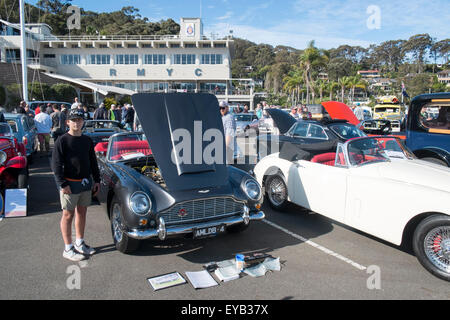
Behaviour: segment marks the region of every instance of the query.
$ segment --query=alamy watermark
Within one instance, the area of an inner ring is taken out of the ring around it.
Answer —
[[[379,6],[375,5],[371,5],[367,8],[366,12],[369,16],[366,22],[367,28],[371,30],[377,29],[381,29],[381,9]]]
[[[80,261],[78,265],[71,265],[67,267],[66,272],[69,275],[66,280],[66,285],[67,289],[72,290],[81,290],[81,269],[87,267],[88,263],[87,261]]]
[[[71,14],[67,20],[67,26],[69,30],[77,29],[77,30],[81,29],[81,11],[79,7],[71,5],[71,6],[68,7],[66,12],[67,14]]]
[[[367,274],[371,274],[367,280],[366,284],[368,289],[371,290],[381,290],[381,269],[379,266],[375,265],[371,265],[366,269]]]

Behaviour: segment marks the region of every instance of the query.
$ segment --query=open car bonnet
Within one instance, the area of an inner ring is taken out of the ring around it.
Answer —
[[[284,134],[291,128],[293,124],[297,122],[297,120],[292,116],[286,112],[278,109],[267,109],[267,113],[271,116],[273,120],[275,125],[279,130],[280,134]]]
[[[350,107],[343,103],[334,101],[330,101],[328,102],[322,102],[322,105],[328,113],[330,115],[331,119],[336,120],[338,119],[345,120],[350,123],[354,125],[358,125],[360,122],[350,108]]]
[[[132,101],[158,166],[169,190],[182,190],[213,187],[223,185],[228,182],[228,173],[226,165],[224,131],[217,98],[210,94],[202,94],[176,93],[172,94],[150,93],[132,95]]]

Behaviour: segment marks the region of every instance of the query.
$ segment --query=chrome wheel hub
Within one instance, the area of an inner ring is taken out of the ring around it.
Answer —
[[[443,227],[439,227],[432,230],[426,235],[424,242],[424,250],[427,257],[434,266],[440,270],[445,272],[450,273],[450,227],[447,226]]]
[[[112,223],[113,235],[114,239],[118,242],[122,242],[123,232],[121,228],[121,212],[120,205],[118,204],[114,204],[113,208],[112,217]]]
[[[269,198],[272,203],[278,206],[282,204],[286,199],[286,189],[283,181],[279,178],[274,178],[271,182],[269,186],[268,193]]]

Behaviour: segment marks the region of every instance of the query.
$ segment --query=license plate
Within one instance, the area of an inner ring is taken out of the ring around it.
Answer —
[[[214,226],[202,228],[195,228],[193,233],[194,237],[193,235],[194,238],[199,238],[215,236],[221,233],[224,233],[226,228],[225,229],[225,225],[220,225],[218,226]]]

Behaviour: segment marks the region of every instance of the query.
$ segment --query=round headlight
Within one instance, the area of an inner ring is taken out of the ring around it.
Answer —
[[[130,201],[130,207],[133,212],[138,215],[146,215],[151,209],[152,204],[150,199],[145,193],[141,192],[136,192],[131,196]]]
[[[249,198],[253,200],[259,200],[259,199],[261,195],[261,189],[259,185],[255,180],[250,179],[246,181],[243,186],[244,191]]]
[[[5,162],[7,158],[7,154],[3,151],[0,151],[0,165],[1,165]]]

